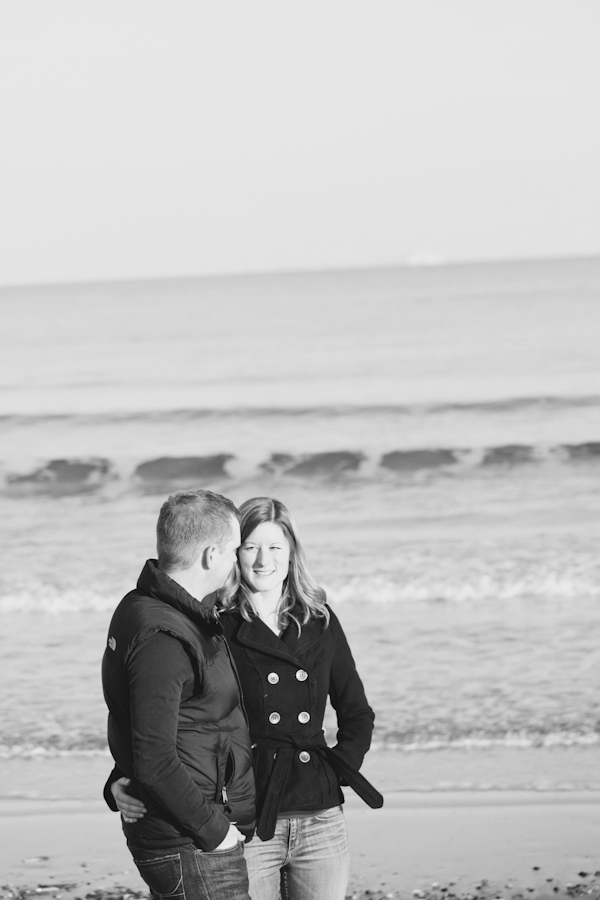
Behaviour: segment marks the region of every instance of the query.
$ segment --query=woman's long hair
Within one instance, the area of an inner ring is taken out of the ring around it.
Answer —
[[[278,612],[279,624],[284,630],[291,619],[296,625],[300,634],[302,628],[311,618],[323,618],[328,626],[330,616],[327,608],[325,591],[313,580],[308,571],[302,546],[297,535],[297,531],[289,512],[284,504],[277,500],[265,497],[257,497],[246,501],[239,507],[241,538],[242,544],[259,525],[266,522],[271,522],[280,526],[289,544],[290,550],[289,572],[284,582]],[[238,577],[223,588],[219,598],[220,604],[223,608],[238,608],[243,618],[250,622],[256,614],[252,598],[252,593],[242,579]]]

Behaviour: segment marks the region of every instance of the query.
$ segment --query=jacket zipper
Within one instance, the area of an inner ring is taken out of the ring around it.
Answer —
[[[247,713],[245,707],[242,688],[237,668],[227,642],[226,638],[222,636],[222,640],[226,650],[235,678],[238,690],[239,700],[240,706],[244,716],[247,726],[249,726],[249,722]]]

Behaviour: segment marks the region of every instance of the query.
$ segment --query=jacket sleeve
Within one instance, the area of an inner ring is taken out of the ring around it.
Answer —
[[[337,742],[333,751],[342,755],[346,761],[358,770],[362,764],[364,757],[370,746],[375,715],[366,698],[364,687],[360,678],[348,643],[340,623],[334,613],[330,610],[330,625],[334,648],[331,668],[329,692],[332,705],[336,712],[338,725]]]
[[[180,705],[183,691],[193,678],[191,663],[183,647],[177,639],[163,633],[158,633],[142,641],[132,652],[127,661],[129,681],[134,777],[186,833],[190,833],[201,849],[210,851],[220,844],[229,830],[230,823],[222,812],[202,794],[179,757],[177,751],[177,735]]]

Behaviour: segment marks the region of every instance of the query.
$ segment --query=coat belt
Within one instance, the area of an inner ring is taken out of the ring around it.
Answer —
[[[340,752],[325,745],[321,731],[319,735],[305,738],[293,736],[277,739],[269,737],[259,738],[253,746],[261,750],[276,750],[277,754],[268,784],[256,832],[260,840],[270,840],[274,834],[281,801],[288,779],[292,761],[298,750],[312,751],[328,762],[343,783],[349,786],[372,808],[380,808],[384,801],[383,797],[357,769],[346,761]]]

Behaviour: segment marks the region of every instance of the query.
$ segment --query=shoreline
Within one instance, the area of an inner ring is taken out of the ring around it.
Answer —
[[[352,851],[350,897],[426,897],[435,900],[470,898],[566,897],[584,893],[589,897],[600,897],[600,791],[511,791],[389,792],[383,810],[370,810],[348,790],[345,808]],[[22,899],[33,895],[60,898],[92,897],[96,900],[114,900],[128,894],[149,894],[129,856],[116,815],[109,812],[102,801],[8,799],[0,800],[1,898]]]
[[[600,792],[600,744],[568,744],[549,747],[522,747],[497,744],[485,747],[398,750],[371,748],[360,771],[388,798],[397,793],[427,793],[508,791],[541,793],[550,792]],[[99,752],[71,752],[53,755],[44,753],[0,758],[0,803],[10,799],[65,801],[88,800],[92,802],[101,799],[104,783],[113,763],[109,751]]]

